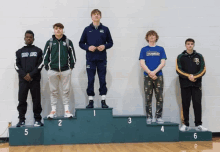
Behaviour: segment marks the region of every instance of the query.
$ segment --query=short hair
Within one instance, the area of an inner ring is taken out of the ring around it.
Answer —
[[[100,14],[101,17],[101,11],[98,9],[94,9],[93,11],[92,9],[91,16],[96,13]]]
[[[53,25],[53,28],[57,27],[61,27],[59,28],[64,29],[64,27],[62,23],[57,23]]]
[[[195,43],[194,39],[190,38],[188,38],[187,40],[186,38],[185,44],[188,42],[193,42],[194,45]]]
[[[156,31],[152,30],[151,30],[149,31],[148,31],[145,38],[147,42],[149,42],[148,37],[148,36],[153,35],[157,36],[156,37],[156,43],[158,41],[159,37]]]
[[[25,33],[25,37],[27,33],[28,34],[32,34],[34,38],[34,34],[33,31],[29,30],[28,29]]]

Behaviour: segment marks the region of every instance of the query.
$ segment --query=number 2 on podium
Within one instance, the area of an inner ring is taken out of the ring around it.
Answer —
[[[58,126],[62,126],[62,120],[58,120]]]

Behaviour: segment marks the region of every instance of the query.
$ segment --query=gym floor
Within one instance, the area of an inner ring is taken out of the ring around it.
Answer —
[[[0,152],[53,152],[219,152],[220,150],[220,137],[213,137],[213,141],[209,141],[187,142],[163,142],[141,143],[123,143],[101,144],[87,144],[65,145],[58,145],[38,146],[14,146],[12,147],[7,143],[0,144]]]

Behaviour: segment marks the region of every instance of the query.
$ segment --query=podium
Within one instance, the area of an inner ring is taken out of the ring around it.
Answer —
[[[104,143],[118,143],[141,142],[170,142],[187,141],[191,141],[192,134],[196,133],[197,135],[196,141],[212,140],[212,136],[211,132],[197,132],[193,131],[185,132],[179,132],[179,124],[170,122],[166,122],[163,124],[158,124],[154,122],[151,124],[146,124],[146,116],[134,116],[130,115],[124,116],[112,116],[112,108],[105,109],[99,108],[94,108],[92,109],[76,109],[75,117],[71,118],[57,117],[53,119],[44,118],[44,126],[42,127],[25,126],[20,128],[12,127],[9,128],[9,142],[10,146],[25,145],[50,145],[71,144]]]

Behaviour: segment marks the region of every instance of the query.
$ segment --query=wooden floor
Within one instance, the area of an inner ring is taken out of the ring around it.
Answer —
[[[165,142],[143,143],[125,143],[103,144],[88,144],[68,145],[61,145],[39,146],[18,146],[10,147],[8,143],[0,144],[0,152],[220,152],[220,138],[213,138],[213,140],[211,141],[205,142],[199,141],[201,142]]]

